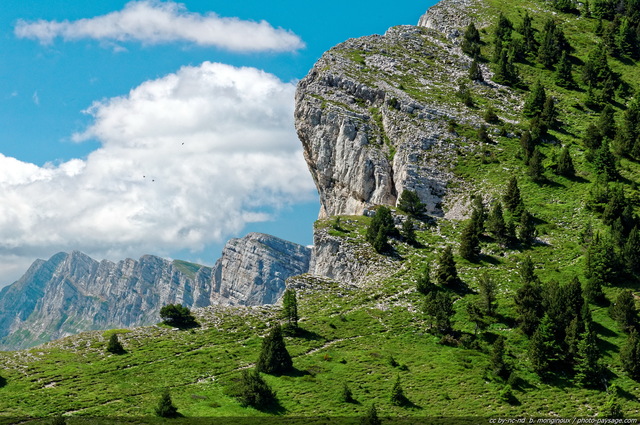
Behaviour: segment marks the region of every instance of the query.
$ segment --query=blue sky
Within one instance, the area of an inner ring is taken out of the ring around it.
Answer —
[[[304,244],[312,244],[312,224],[318,213],[317,193],[301,156],[291,117],[296,80],[302,79],[324,51],[348,38],[383,33],[389,26],[415,23],[434,1],[326,1],[322,2],[206,1],[113,1],[26,0],[2,5],[0,25],[3,53],[0,62],[0,265],[0,288],[18,278],[34,259],[76,249],[98,258],[116,259],[151,254],[212,264],[218,257],[225,240],[256,230]]]

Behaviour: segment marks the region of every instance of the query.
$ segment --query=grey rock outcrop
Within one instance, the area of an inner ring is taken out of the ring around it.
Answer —
[[[212,304],[233,305],[258,305],[274,303],[283,291],[287,277],[308,272],[311,253],[311,249],[267,235],[252,233],[243,238],[231,240],[225,247],[221,257],[213,268],[180,261],[172,261],[149,255],[143,256],[137,261],[126,259],[116,263],[104,260],[99,262],[79,252],[56,254],[47,261],[37,260],[18,281],[0,291],[0,349],[19,349],[87,330],[127,327],[152,324],[159,321],[159,310],[165,304],[180,303],[191,308],[208,306]]]
[[[462,52],[452,34],[470,21],[463,13],[477,3],[473,0],[444,0],[420,19],[421,26],[402,26],[390,28],[383,37],[376,35],[349,40],[336,46],[324,54],[298,86],[296,94],[295,123],[307,163],[320,195],[320,218],[335,215],[361,215],[365,209],[377,204],[395,205],[401,192],[406,189],[415,191],[426,205],[430,214],[440,216],[444,214],[443,204],[451,183],[456,180],[453,170],[458,160],[474,150],[474,141],[458,134],[450,123],[478,128],[483,122],[480,111],[465,107],[456,95],[460,83],[471,84],[473,93],[494,100],[499,112],[518,110],[521,100],[490,80],[492,74],[485,64],[481,66],[487,83],[471,83],[467,74],[472,60]]]
[[[213,268],[216,286],[213,291],[218,302],[229,305],[253,305],[272,304],[276,302],[285,289],[285,282],[288,277],[305,273],[309,271],[311,256],[311,249],[306,247],[264,234],[256,233],[252,233],[241,239],[232,239],[226,244],[221,257]]]

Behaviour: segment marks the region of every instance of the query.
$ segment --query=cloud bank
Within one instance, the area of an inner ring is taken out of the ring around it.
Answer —
[[[97,101],[84,112],[94,117],[89,127],[72,137],[78,142],[96,138],[102,145],[86,158],[41,167],[0,155],[0,260],[0,264],[16,264],[16,259],[41,256],[52,251],[78,249],[100,258],[119,258],[147,253],[165,254],[184,249],[198,251],[210,243],[221,242],[250,222],[267,220],[273,212],[286,205],[313,199],[315,188],[306,167],[293,125],[294,83],[283,83],[275,76],[253,68],[238,68],[222,64],[206,62],[199,66],[182,68],[176,73],[144,83],[125,96]]]
[[[117,42],[136,41],[146,44],[155,44],[181,41],[206,46],[213,46],[233,51],[244,52],[267,51],[293,51],[303,48],[304,44],[300,38],[290,31],[274,28],[266,21],[255,22],[231,18],[220,17],[214,13],[200,14],[188,12],[184,5],[169,1],[144,0],[127,3],[123,10],[92,18],[73,21],[52,21],[40,20],[33,22],[18,20],[14,30],[16,37],[39,40],[43,44],[51,44],[55,38],[60,37],[65,40],[92,39]]]

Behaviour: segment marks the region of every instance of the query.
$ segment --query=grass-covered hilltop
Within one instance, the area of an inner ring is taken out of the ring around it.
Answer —
[[[302,423],[349,423],[393,422],[387,418],[415,418],[415,424],[436,417],[476,418],[469,423],[488,423],[478,418],[513,417],[640,417],[640,321],[637,308],[640,273],[640,99],[640,1],[543,1],[451,0],[439,4],[421,27],[393,27],[387,35],[351,40],[328,51],[298,88],[296,117],[307,160],[319,190],[324,216],[315,225],[315,273],[291,278],[281,304],[250,308],[210,307],[193,310],[198,325],[174,327],[178,322],[134,329],[84,333],[23,351],[0,353],[0,423],[28,417],[43,423],[96,423],[98,417],[120,418],[121,423],[162,423],[164,416],[179,424],[205,417],[260,417],[284,424],[289,417]]]

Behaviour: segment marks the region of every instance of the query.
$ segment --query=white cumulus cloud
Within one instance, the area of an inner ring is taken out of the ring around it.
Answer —
[[[19,37],[39,40],[42,44],[50,44],[57,37],[67,40],[92,39],[117,42],[138,41],[147,44],[154,44],[181,41],[193,43],[204,46],[213,46],[233,51],[247,52],[252,51],[294,51],[304,47],[303,41],[293,32],[279,28],[275,28],[264,20],[259,22],[243,20],[236,18],[221,17],[214,13],[201,14],[188,12],[183,4],[170,1],[143,0],[129,2],[121,11],[117,11],[101,16],[73,21],[52,21],[40,20],[33,22],[19,20],[16,24],[14,32]]]
[[[284,206],[312,199],[315,192],[293,125],[294,84],[282,82],[275,76],[253,68],[238,68],[222,64],[205,62],[199,66],[182,68],[176,73],[141,84],[127,95],[96,102],[85,111],[94,118],[87,129],[73,136],[77,142],[96,138],[102,145],[86,158],[41,167],[0,155],[0,255],[0,264],[14,258],[31,258],[61,250],[78,249],[100,258],[119,258],[150,253],[165,255],[183,249],[198,251],[209,243],[222,242],[230,235],[239,232],[247,223],[266,220]]]

